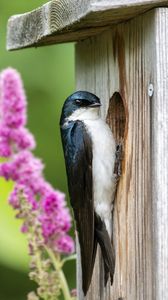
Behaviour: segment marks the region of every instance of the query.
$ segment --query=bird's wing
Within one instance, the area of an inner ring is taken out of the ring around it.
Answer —
[[[90,138],[83,123],[77,120],[68,130],[68,135],[62,132],[62,136],[64,148],[64,152],[67,172],[69,192],[70,196],[71,205],[72,205],[76,222],[76,227],[77,229],[81,252],[82,275],[83,281],[83,290],[85,295],[88,290],[91,280],[95,259],[97,244],[94,235],[94,214],[93,191],[92,166],[92,143]]]

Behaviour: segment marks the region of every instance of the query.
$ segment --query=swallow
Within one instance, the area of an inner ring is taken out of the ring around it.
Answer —
[[[95,95],[86,91],[77,91],[68,97],[65,101],[62,110],[60,121],[61,136],[64,154],[67,176],[68,186],[71,206],[72,206],[79,240],[81,255],[82,277],[82,285],[84,296],[88,291],[92,277],[98,243],[100,247],[104,264],[104,282],[106,286],[110,274],[111,284],[112,284],[114,275],[115,263],[114,247],[112,243],[112,214],[115,189],[115,180],[114,171],[116,144],[112,133],[109,127],[106,123],[100,116],[100,111],[101,103],[99,98]]]

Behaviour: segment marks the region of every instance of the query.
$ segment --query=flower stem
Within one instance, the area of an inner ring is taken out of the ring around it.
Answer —
[[[61,268],[62,266],[61,262],[58,261],[55,257],[54,253],[47,247],[46,246],[46,250],[48,254],[52,261],[55,268],[59,273],[60,279],[61,287],[64,297],[65,300],[72,300],[66,278],[65,277],[64,273]]]
[[[72,254],[74,255],[71,255],[67,257],[62,260],[62,266],[67,262],[72,260],[76,260],[77,258],[77,254]]]

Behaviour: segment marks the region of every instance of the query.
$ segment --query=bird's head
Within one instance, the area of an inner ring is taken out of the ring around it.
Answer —
[[[65,101],[63,106],[62,111],[60,122],[61,125],[68,121],[83,120],[91,120],[95,119],[99,117],[100,105],[101,107],[100,99],[95,95],[89,92],[85,91],[77,91],[68,97]]]

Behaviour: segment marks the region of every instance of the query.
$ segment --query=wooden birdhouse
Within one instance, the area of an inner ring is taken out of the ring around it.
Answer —
[[[7,46],[8,50],[30,47],[36,47],[65,42],[76,41],[76,90],[88,90],[99,96],[102,102],[102,117],[106,119],[112,130],[118,144],[122,145],[122,161],[121,176],[118,184],[114,207],[113,237],[115,245],[116,266],[113,285],[108,284],[104,289],[103,270],[101,254],[97,254],[96,263],[90,288],[85,300],[168,300],[168,95],[168,6],[168,1],[153,0],[54,0],[31,12],[11,17],[8,23]],[[78,300],[84,299],[81,287],[80,255],[78,255],[77,277],[78,281]]]

